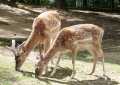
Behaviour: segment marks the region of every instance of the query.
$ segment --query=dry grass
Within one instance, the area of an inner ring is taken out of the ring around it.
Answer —
[[[15,62],[14,61],[14,57],[12,57],[12,53],[4,48],[1,48],[0,51],[0,81],[1,85],[119,85],[120,83],[120,66],[117,64],[115,64],[108,62],[105,63],[108,79],[106,81],[102,76],[102,68],[100,63],[99,62],[96,71],[94,75],[87,75],[87,73],[89,73],[91,71],[92,63],[85,59],[80,58],[80,59],[76,61],[76,67],[77,73],[75,77],[76,78],[70,81],[69,78],[70,74],[71,76],[71,67],[72,69],[71,60],[68,58],[63,58],[60,63],[60,66],[62,66],[62,68],[58,68],[57,71],[53,77],[54,78],[49,78],[41,79],[39,80],[34,77],[34,64],[33,56],[37,56],[35,54],[31,54],[27,60],[22,68],[22,69],[27,72],[21,73],[17,72],[14,70],[14,66]],[[32,72],[33,72],[33,73],[29,73]]]

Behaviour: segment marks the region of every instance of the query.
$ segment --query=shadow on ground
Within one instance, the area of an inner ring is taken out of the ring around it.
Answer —
[[[49,76],[51,72],[46,73],[43,77],[39,77],[37,78],[41,81],[47,82],[45,83],[50,83],[51,81],[55,83],[63,84],[70,85],[116,85],[120,83],[117,82],[112,80],[108,77],[106,78],[97,76],[97,79],[89,80],[80,80],[76,78],[67,80],[63,80],[64,78],[71,75],[72,74],[72,70],[68,68],[61,68],[57,69],[57,70],[53,77],[49,77]],[[33,77],[34,73],[25,71],[20,71],[25,75],[23,76]]]
[[[112,80],[108,77],[107,79],[100,77],[96,78],[98,79],[90,80],[80,80],[76,78],[67,80],[62,80],[54,78],[47,78],[43,77],[45,78],[39,78],[39,80],[43,81],[47,82],[45,81],[50,82],[51,81],[56,83],[70,85],[116,85],[120,83],[117,82]]]
[[[45,74],[42,76],[47,77],[59,79],[64,79],[66,77],[71,76],[72,72],[72,70],[71,69],[66,67],[66,68],[61,67],[57,68],[57,69],[53,76],[50,77],[50,75],[52,72],[54,67],[50,67],[51,70],[49,71]],[[31,77],[35,76],[35,73],[34,72],[30,72],[22,70],[18,72],[22,73],[24,76]]]
[[[105,80],[104,78],[97,78],[99,79],[91,80],[84,80],[80,81],[76,79],[75,80],[77,81],[72,81],[68,82],[68,85],[114,85],[118,84],[118,82],[110,80],[110,79]]]

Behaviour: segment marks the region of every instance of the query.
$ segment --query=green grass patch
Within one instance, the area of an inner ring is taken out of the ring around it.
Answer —
[[[90,53],[86,51],[80,52],[82,51],[79,51],[76,57],[76,60],[80,60],[87,61],[87,62],[91,60],[92,59],[94,58],[90,55]],[[61,56],[65,58],[63,59],[70,59],[69,55],[70,56],[72,55],[68,53],[66,53],[63,55]]]
[[[120,73],[120,65],[111,63],[106,63],[106,65],[109,64],[112,69],[113,70],[114,70],[118,73]]]

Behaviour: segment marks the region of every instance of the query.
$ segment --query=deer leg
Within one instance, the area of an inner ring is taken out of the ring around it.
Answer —
[[[104,62],[104,57],[102,57],[102,62],[103,72],[103,76],[106,75],[105,67]]]
[[[42,55],[43,49],[43,44],[39,44],[38,46],[40,59],[43,59],[41,55]]]
[[[103,76],[105,76],[105,72],[104,59],[104,53],[102,49],[103,48],[99,48],[98,50],[97,48],[96,54],[97,60],[99,58],[101,61],[103,72]]]
[[[92,71],[88,74],[91,75],[95,72],[95,70],[98,59],[96,56],[93,61],[93,66]]]
[[[106,72],[105,71],[104,58],[104,53],[102,49],[100,49],[99,54],[100,54],[99,58],[102,58],[102,62],[101,62],[103,70],[103,76],[104,76]]]
[[[56,65],[56,62],[55,64],[54,59],[51,59],[50,63],[52,64],[50,65]],[[50,48],[50,44],[51,46],[54,40],[52,37],[50,41],[49,39],[50,43],[49,41],[49,46]]]
[[[57,68],[61,58],[61,53],[58,57],[57,61],[54,68],[53,69],[52,73],[49,75],[52,76],[56,73]]]
[[[72,71],[73,69],[72,73],[71,78],[74,78],[76,73],[75,66],[75,59],[77,55],[77,51],[75,51],[71,54],[73,54],[73,56],[71,56],[72,60],[72,67],[73,65]]]
[[[50,46],[50,39],[49,39],[45,41],[44,44],[44,49],[43,56],[45,54]],[[49,70],[48,65],[46,65],[44,69],[44,73],[43,74],[47,73]]]
[[[92,56],[94,57],[93,62],[93,66],[92,71],[88,74],[91,75],[95,72],[95,70],[98,59],[97,55],[96,50],[90,49],[89,51]]]
[[[105,79],[106,80],[110,78],[106,75],[106,74],[104,62],[104,55],[102,58],[102,62],[103,72],[103,76]]]
[[[72,69],[72,73],[71,78],[74,78],[75,74],[75,61],[73,56],[72,58],[72,64],[73,68]]]

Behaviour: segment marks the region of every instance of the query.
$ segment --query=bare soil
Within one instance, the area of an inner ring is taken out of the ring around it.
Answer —
[[[19,73],[14,70],[14,59],[13,55],[10,51],[3,47],[0,48],[0,75],[0,85],[120,85],[120,14],[114,13],[107,13],[101,12],[87,11],[75,10],[71,10],[67,12],[65,11],[59,11],[61,15],[62,16],[66,18],[66,19],[62,21],[62,27],[70,26],[71,25],[83,23],[92,23],[100,26],[104,28],[105,32],[103,42],[103,47],[105,54],[105,63],[108,79],[104,79],[102,76],[102,71],[101,66],[99,63],[95,74],[91,76],[86,74],[90,72],[92,65],[92,64],[89,59],[86,58],[77,60],[76,65],[77,73],[74,80],[72,81],[67,81],[67,78],[70,76],[71,72],[71,60],[62,58],[64,59],[60,62],[60,66],[63,66],[63,68],[58,68],[57,72],[52,80],[50,79],[37,80],[37,79],[32,76],[35,76],[28,73],[27,76],[23,75]],[[31,6],[32,7],[28,7],[30,10],[21,9],[12,7],[6,5],[0,4],[0,37],[10,38],[15,36],[13,35],[15,34],[19,37],[28,37],[31,31],[31,28],[34,17],[35,17],[42,12],[49,10],[53,10],[54,9],[50,9],[43,7],[43,8]],[[37,53],[33,51],[30,55],[26,62],[26,64],[22,68],[28,70],[26,71],[31,71],[34,73],[35,56],[37,56]]]

